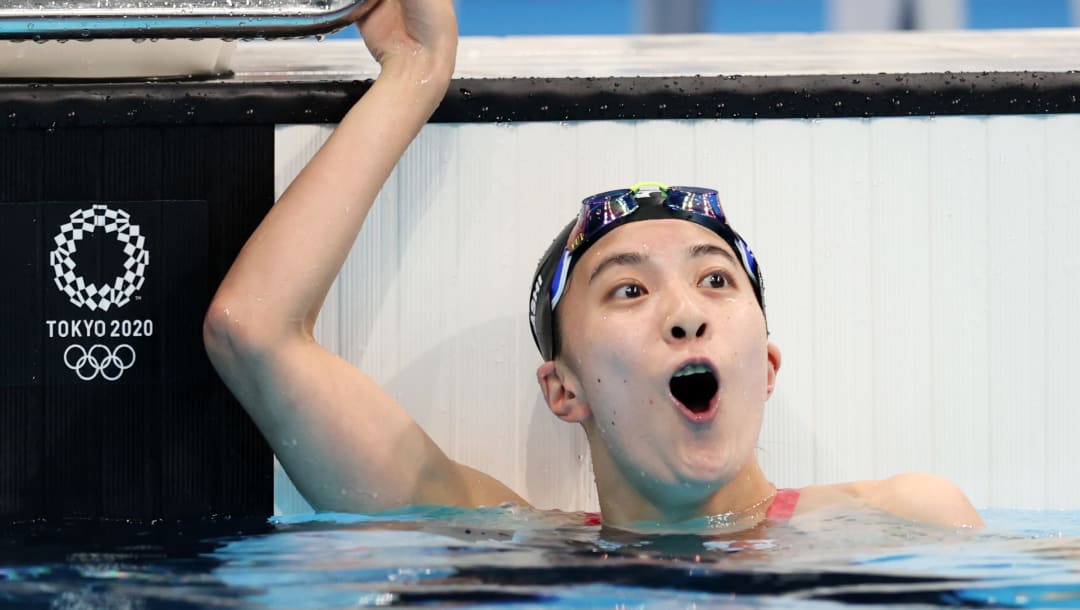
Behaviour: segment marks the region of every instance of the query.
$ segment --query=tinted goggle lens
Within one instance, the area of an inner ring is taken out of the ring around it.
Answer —
[[[635,197],[636,192],[630,189],[622,189],[594,195],[583,200],[577,223],[568,238],[566,250],[571,253],[584,244],[593,241],[603,228],[629,215],[638,209],[638,204]]]
[[[639,206],[637,198],[641,188],[636,186],[629,189],[614,190],[591,196],[583,200],[577,223],[569,235],[565,251],[571,254],[584,244],[593,242],[605,228],[636,211]],[[717,190],[695,187],[662,187],[658,188],[664,195],[663,203],[671,209],[688,212],[710,218],[720,223],[726,223],[725,216],[720,205]]]

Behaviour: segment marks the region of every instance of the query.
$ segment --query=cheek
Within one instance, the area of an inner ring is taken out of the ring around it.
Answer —
[[[576,325],[573,336],[568,339],[575,346],[574,353],[580,356],[579,360],[589,361],[595,359],[600,359],[605,361],[616,360],[621,356],[628,354],[640,339],[642,321],[620,313],[597,313],[581,318],[580,323]]]
[[[629,331],[622,329],[617,332],[588,335],[581,338],[585,349],[581,352],[584,356],[581,363],[582,368],[593,372],[590,381],[595,382],[608,391],[614,391],[631,383],[633,379],[641,374],[645,352]]]
[[[731,358],[730,362],[739,373],[739,377],[744,379],[747,388],[767,385],[769,365],[768,342],[760,312],[756,310],[729,318],[730,324],[720,330],[721,339],[733,348],[730,354]],[[738,339],[723,339],[724,336]]]

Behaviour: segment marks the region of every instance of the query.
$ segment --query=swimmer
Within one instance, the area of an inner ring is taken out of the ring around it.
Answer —
[[[738,528],[752,527],[768,518],[794,518],[828,507],[882,510],[912,520],[956,526],[979,526],[982,520],[962,492],[951,483],[927,474],[905,474],[886,479],[778,491],[759,467],[754,453],[766,401],[775,387],[782,353],[768,338],[760,271],[748,246],[727,223],[714,190],[643,184],[586,198],[582,213],[560,234],[542,260],[531,289],[530,322],[544,361],[536,372],[541,394],[556,417],[583,427],[590,443],[603,523],[615,527],[671,524],[719,515]],[[204,325],[205,345],[216,370],[256,423],[301,493],[318,511],[371,512],[412,505],[489,506],[507,503],[529,506],[523,498],[493,477],[450,459],[391,396],[355,367],[316,343],[312,331],[322,305],[378,193],[396,163],[443,98],[454,70],[458,34],[452,0],[381,0],[358,23],[364,42],[381,67],[380,75],[262,221],[239,254],[212,301]]]

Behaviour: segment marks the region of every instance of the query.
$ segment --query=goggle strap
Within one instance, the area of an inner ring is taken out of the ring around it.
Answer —
[[[735,241],[738,246],[739,255],[742,260],[743,266],[753,282],[757,283],[758,281],[756,270],[753,261],[752,254],[750,254],[749,249],[745,242],[741,238],[736,238]]]
[[[643,181],[633,184],[629,189],[630,192],[635,194],[645,187],[654,187],[666,194],[669,190],[668,186],[662,183],[653,181]]]
[[[553,312],[564,293],[566,286],[570,264],[569,264],[571,255],[569,251],[564,250],[555,271],[551,291],[551,309]]]

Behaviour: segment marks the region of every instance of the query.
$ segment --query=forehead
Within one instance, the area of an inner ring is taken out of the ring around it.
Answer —
[[[616,228],[604,236],[589,248],[576,267],[590,269],[612,253],[632,252],[653,257],[685,256],[689,247],[702,244],[712,244],[735,256],[727,242],[713,231],[693,222],[676,219],[656,219],[628,223]]]

